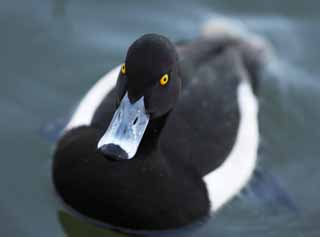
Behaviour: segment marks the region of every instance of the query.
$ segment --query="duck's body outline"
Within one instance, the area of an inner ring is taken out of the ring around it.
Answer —
[[[238,138],[235,143],[235,147],[234,148],[221,166],[205,176],[203,179],[208,189],[211,202],[211,211],[215,212],[219,209],[244,187],[249,180],[254,170],[257,159],[258,139],[259,136],[257,119],[258,105],[257,99],[254,94],[248,79],[247,78],[239,85],[238,92],[238,96],[241,113],[245,113],[245,116],[250,118],[239,124]],[[65,128],[65,132],[79,126],[90,125],[96,109],[107,95],[114,87],[116,85],[116,81],[121,65],[114,68],[100,79],[88,92],[83,99],[82,99],[69,122]],[[241,178],[232,180],[238,183],[232,183],[224,188],[221,186],[227,181],[225,177],[230,177],[231,175],[235,175]],[[239,157],[247,158],[245,163],[243,159],[240,159],[246,167],[245,169],[235,169],[234,165],[239,165],[238,160]],[[245,145],[239,143],[248,139],[244,137],[250,137],[251,144],[246,143]],[[239,175],[235,174],[233,170],[237,170],[245,174]],[[245,134],[244,129],[246,129],[249,127],[249,133]],[[245,101],[248,101],[247,106],[244,105]],[[108,88],[102,91],[101,88]],[[247,72],[243,72],[245,77],[248,76],[244,74]],[[243,149],[243,147],[247,147],[247,149]],[[227,188],[232,187],[231,190]]]
[[[258,112],[258,101],[248,74],[249,73],[242,69],[242,78],[237,87],[237,102],[239,107],[240,119],[235,142],[233,147],[229,154],[224,161],[219,167],[208,173],[202,178],[206,186],[211,205],[211,212],[215,212],[218,210],[241,190],[249,180],[254,170],[257,158],[257,154],[259,135],[257,118]],[[96,110],[106,97],[112,90],[116,83],[117,76],[121,66],[117,66],[98,81],[89,91],[80,103],[65,129],[65,133],[79,126],[90,125],[94,117]],[[232,177],[236,176],[238,178],[234,178],[228,181],[228,177]],[[235,174],[238,170],[240,175]],[[228,182],[228,186],[224,184]]]

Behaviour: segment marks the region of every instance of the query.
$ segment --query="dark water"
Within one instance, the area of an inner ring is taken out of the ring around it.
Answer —
[[[243,198],[235,199],[204,227],[191,236],[320,236],[320,201],[319,179],[320,130],[318,124],[320,120],[320,84],[318,75],[320,71],[320,51],[319,4],[315,1],[241,1],[235,0],[221,1],[161,1],[154,3],[147,1],[104,1],[38,0],[22,1],[14,0],[10,1],[2,0],[0,4],[0,107],[1,111],[0,124],[1,163],[0,168],[0,236],[65,236],[74,237],[121,236],[121,235],[100,229],[80,221],[60,211],[59,206],[53,194],[50,178],[50,164],[53,146],[39,134],[40,128],[54,120],[69,113],[73,107],[91,85],[103,74],[122,60],[128,44],[143,33],[154,32],[165,34],[174,40],[189,39],[197,36],[199,27],[209,17],[227,17],[245,25],[252,31],[262,34],[273,44],[276,55],[269,69],[272,73],[262,83],[261,121],[262,143],[260,165],[274,175],[295,201],[301,212],[299,217],[284,209],[276,207],[272,212]]]

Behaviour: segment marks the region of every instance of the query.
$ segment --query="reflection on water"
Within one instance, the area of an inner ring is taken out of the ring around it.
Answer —
[[[250,201],[238,198],[228,205],[204,227],[192,236],[196,237],[229,236],[319,236],[320,229],[319,224],[320,212],[319,205],[320,193],[318,185],[320,178],[319,166],[320,114],[318,103],[320,96],[319,72],[320,36],[318,9],[319,2],[309,0],[292,2],[287,0],[263,2],[223,0],[211,1],[203,0],[171,1],[167,0],[155,2],[145,1],[100,1],[38,0],[23,1],[13,0],[3,0],[0,4],[0,63],[1,67],[0,88],[0,106],[1,110],[0,123],[1,164],[0,169],[0,236],[44,236],[48,237],[67,236],[124,236],[95,227],[61,212],[57,215],[58,206],[50,186],[51,181],[49,164],[52,157],[52,145],[37,133],[41,125],[67,115],[92,84],[107,71],[123,60],[127,46],[140,35],[147,32],[156,32],[164,34],[175,40],[189,39],[197,36],[200,25],[209,17],[222,14],[246,25],[252,30],[268,38],[274,46],[277,60],[272,65],[272,74],[262,82],[260,118],[263,148],[261,154],[260,165],[277,177],[296,202],[302,213],[302,218],[297,218],[284,210],[276,213],[270,213],[258,207]]]
[[[58,213],[58,217],[59,221],[63,227],[63,229],[66,235],[66,237],[100,237],[104,236],[117,237],[128,237],[128,235],[122,234],[109,230],[100,228],[93,225],[87,222],[80,220],[75,217],[70,215],[64,211],[60,210]]]
[[[69,237],[100,237],[104,236],[113,237],[190,237],[195,235],[193,235],[204,223],[198,223],[194,225],[190,228],[190,227],[176,231],[177,230],[167,232],[163,232],[143,234],[128,234],[122,233],[108,229],[103,227],[99,227],[87,221],[79,219],[73,215],[71,215],[63,210],[58,210],[58,218],[63,228],[65,234]]]

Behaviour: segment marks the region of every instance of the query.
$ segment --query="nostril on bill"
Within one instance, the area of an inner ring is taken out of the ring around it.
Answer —
[[[137,116],[133,122],[133,124],[134,126],[137,122],[138,121],[138,117]]]

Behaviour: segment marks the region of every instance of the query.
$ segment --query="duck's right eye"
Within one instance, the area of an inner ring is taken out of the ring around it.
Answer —
[[[165,86],[168,82],[169,81],[169,77],[168,74],[164,74],[161,78],[160,80],[160,84],[161,86]]]
[[[126,74],[126,68],[125,64],[122,64],[121,69],[121,74],[124,75]]]

